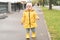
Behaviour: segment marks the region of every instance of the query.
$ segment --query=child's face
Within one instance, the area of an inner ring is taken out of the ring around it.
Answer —
[[[28,5],[26,8],[29,10],[33,9],[32,8],[32,6]]]

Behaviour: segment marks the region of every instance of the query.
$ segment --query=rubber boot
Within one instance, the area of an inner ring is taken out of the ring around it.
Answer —
[[[36,33],[34,32],[32,32],[32,38],[36,38]]]
[[[36,33],[34,32],[32,32],[32,40],[36,40]]]
[[[30,34],[28,32],[26,35],[27,40],[28,39],[30,38]]]

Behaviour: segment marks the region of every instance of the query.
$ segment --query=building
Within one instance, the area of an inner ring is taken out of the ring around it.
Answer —
[[[12,12],[18,10],[23,9],[23,6],[25,9],[26,3],[25,5],[26,1],[23,1],[24,3],[24,5],[20,2],[23,2],[21,1],[19,2],[0,2],[0,13]]]
[[[0,2],[0,13],[8,12],[8,2]]]

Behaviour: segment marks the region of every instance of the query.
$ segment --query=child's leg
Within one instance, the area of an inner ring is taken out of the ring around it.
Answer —
[[[27,28],[26,30],[27,34],[26,32],[26,38],[30,38],[30,28]]]
[[[36,37],[35,28],[31,28],[32,32],[32,37],[35,38]]]

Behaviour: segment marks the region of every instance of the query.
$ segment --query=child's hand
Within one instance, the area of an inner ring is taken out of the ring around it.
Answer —
[[[20,24],[23,25],[23,23]]]
[[[38,18],[38,20],[39,20],[39,19]]]

